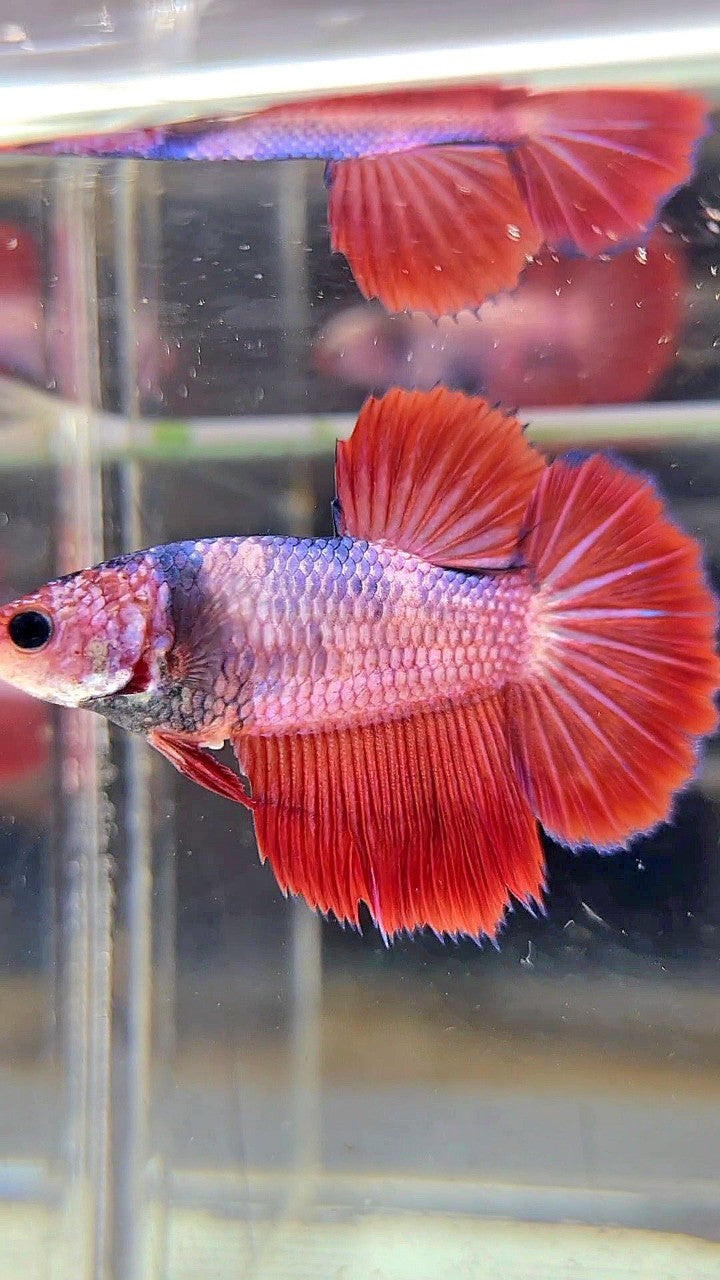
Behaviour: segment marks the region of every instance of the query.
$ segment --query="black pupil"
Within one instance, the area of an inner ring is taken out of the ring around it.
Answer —
[[[33,610],[28,610],[16,614],[10,621],[8,630],[11,641],[18,648],[24,650],[33,650],[38,649],[45,645],[52,635],[52,622],[46,614]]]

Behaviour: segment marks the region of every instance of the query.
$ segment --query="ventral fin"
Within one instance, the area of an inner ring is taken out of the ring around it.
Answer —
[[[240,803],[251,810],[255,803],[247,793],[240,777],[227,766],[216,760],[210,752],[196,743],[169,732],[154,730],[149,733],[148,740],[179,772],[206,789],[222,797]]]
[[[542,243],[510,172],[504,151],[491,147],[443,145],[332,162],[327,169],[332,247],[346,256],[359,288],[367,298],[377,298],[390,312],[421,311],[434,318],[478,307],[487,298],[515,285],[524,266]]]
[[[519,533],[524,513],[545,464],[525,438],[519,421],[477,398],[439,388],[431,392],[409,392],[394,388],[383,397],[366,400],[350,439],[338,443],[336,462],[336,486],[341,515],[341,532],[359,538],[383,542],[442,566],[470,570],[506,568],[516,560]]]
[[[359,904],[364,901],[385,937],[427,926],[438,934],[494,937],[512,900],[540,902],[544,886],[544,862],[536,826],[510,763],[502,699],[489,699],[475,705],[425,713],[389,723],[309,734],[263,737],[239,734],[233,742],[239,761],[253,788],[255,826],[261,857],[269,860],[282,891],[301,895],[311,906],[357,925]]]

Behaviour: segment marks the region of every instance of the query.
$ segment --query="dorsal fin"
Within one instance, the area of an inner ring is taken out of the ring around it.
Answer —
[[[524,437],[520,423],[481,399],[439,388],[430,392],[389,391],[384,397],[366,400],[350,439],[338,443],[336,462],[336,486],[340,510],[340,531],[354,537],[383,542],[444,567],[471,570],[505,568],[514,562],[523,514],[546,464]]]

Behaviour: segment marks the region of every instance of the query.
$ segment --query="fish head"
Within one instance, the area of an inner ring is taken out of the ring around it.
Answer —
[[[0,609],[0,679],[29,694],[60,705],[74,707],[121,692],[146,691],[161,681],[163,658],[171,646],[173,637],[169,605],[169,590],[148,556],[128,557],[51,582]]]

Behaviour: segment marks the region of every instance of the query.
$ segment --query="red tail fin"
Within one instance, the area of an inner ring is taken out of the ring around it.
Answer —
[[[504,153],[491,147],[445,145],[334,162],[328,166],[329,212],[332,246],[347,257],[360,291],[368,298],[377,297],[389,311],[422,311],[435,318],[478,306],[489,296],[514,285],[527,261],[539,249],[540,241],[510,173]]]
[[[642,237],[655,218],[661,205],[691,174],[694,148],[706,130],[707,105],[698,97],[682,92],[642,89],[597,89],[532,95],[521,108],[528,135],[525,142],[509,153],[509,161],[541,237],[553,248],[578,250],[590,256]]]
[[[539,581],[532,626],[532,653],[529,678],[510,692],[510,712],[515,760],[534,813],[552,834],[571,844],[617,845],[666,818],[673,793],[691,778],[697,739],[715,728],[717,717],[712,698],[720,682],[720,665],[715,653],[716,604],[703,580],[698,546],[669,522],[650,484],[595,456],[576,467],[557,461],[542,474],[528,514],[529,534],[523,550]]]

